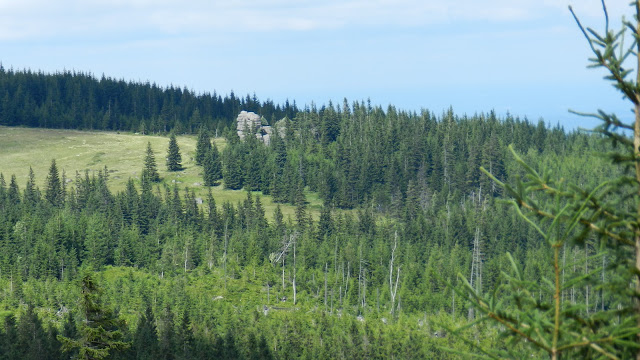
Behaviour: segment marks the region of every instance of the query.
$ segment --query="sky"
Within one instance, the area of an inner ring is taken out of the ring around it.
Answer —
[[[597,122],[568,113],[569,109],[585,112],[610,111],[625,119],[631,119],[630,105],[602,78],[605,74],[602,69],[588,69],[589,47],[566,6],[571,5],[585,26],[600,30],[604,27],[601,0],[450,0],[446,1],[418,0],[224,0],[175,1],[163,0],[0,0],[0,61],[5,68],[40,70],[47,72],[73,70],[127,80],[186,87],[196,92],[243,95],[255,93],[260,100],[270,99],[278,103],[295,100],[298,105],[336,103],[371,100],[372,104],[412,111],[427,109],[439,115],[451,106],[458,115],[494,111],[503,117],[507,113],[536,122],[541,118],[550,125],[591,128]],[[626,0],[615,0],[607,4],[612,26],[618,26],[621,16],[632,17]]]

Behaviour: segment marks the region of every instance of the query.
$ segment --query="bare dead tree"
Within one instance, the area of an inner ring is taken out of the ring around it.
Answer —
[[[298,234],[299,233],[295,232],[284,236],[282,246],[277,252],[269,254],[270,262],[274,265],[282,261],[282,286],[283,292],[285,289],[285,266],[286,256],[290,249],[293,249],[293,277],[292,281],[293,295],[293,301],[295,305],[297,300],[296,279],[296,242]]]
[[[392,315],[394,314],[395,302],[399,280],[400,272],[400,265],[396,269],[396,279],[394,284],[393,278],[395,255],[398,243],[398,235],[396,230],[394,236],[394,244],[392,249],[390,262],[389,269],[389,283],[391,299],[391,307],[390,311]]]

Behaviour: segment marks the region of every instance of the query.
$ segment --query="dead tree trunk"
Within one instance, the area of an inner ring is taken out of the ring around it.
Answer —
[[[480,230],[477,226],[474,237],[474,241],[472,259],[470,282],[471,287],[478,293],[482,293],[482,260],[481,241]],[[471,306],[469,309],[468,317],[469,321],[474,319],[474,310]]]
[[[389,269],[390,274],[389,281],[391,301],[391,308],[390,310],[392,315],[394,314],[395,302],[396,297],[397,293],[397,288],[399,280],[400,272],[400,267],[398,266],[396,270],[397,271],[395,283],[394,285],[393,277],[395,256],[396,248],[397,250],[398,239],[397,230],[394,235],[394,244],[392,250]]]

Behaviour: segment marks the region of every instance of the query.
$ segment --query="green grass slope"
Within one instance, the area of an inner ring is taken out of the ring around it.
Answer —
[[[179,136],[177,140],[181,150],[183,171],[177,172],[166,172],[165,160],[169,137],[124,133],[28,128],[0,126],[0,171],[8,184],[12,175],[15,175],[19,186],[22,190],[28,179],[29,167],[33,168],[38,186],[43,189],[51,161],[55,159],[60,171],[64,170],[68,179],[75,180],[76,171],[83,174],[86,169],[92,172],[108,168],[109,172],[109,184],[112,191],[116,192],[124,189],[129,178],[138,180],[143,167],[147,141],[150,142],[155,154],[158,169],[164,183],[171,185],[177,183],[181,188],[188,187],[196,192],[196,196],[206,198],[208,188],[202,185],[202,168],[195,165],[194,159],[196,142],[196,136]],[[246,198],[246,192],[241,190],[226,190],[221,186],[211,188],[218,207],[227,201],[235,203]],[[315,194],[307,194],[309,209],[314,217],[318,217],[321,201]],[[269,219],[276,207],[270,196],[263,196],[262,201]],[[289,215],[294,216],[294,207],[282,204],[281,208],[285,217]],[[226,145],[226,141],[220,137],[214,140],[221,152]],[[67,187],[74,186],[72,181]]]

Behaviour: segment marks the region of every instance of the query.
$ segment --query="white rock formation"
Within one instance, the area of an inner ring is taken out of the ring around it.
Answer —
[[[248,112],[243,110],[240,113],[237,118],[237,134],[242,141],[249,134],[255,134],[256,138],[257,138],[267,145],[269,145],[271,135],[273,131],[271,126],[267,125],[263,125],[263,120],[265,124],[267,122],[259,115],[252,112]],[[245,133],[247,131],[250,133]]]
[[[241,140],[244,139],[245,133],[245,129],[253,133],[258,130],[261,126],[261,118],[259,115],[252,112],[248,112],[243,110],[240,113],[237,118],[237,133]]]

